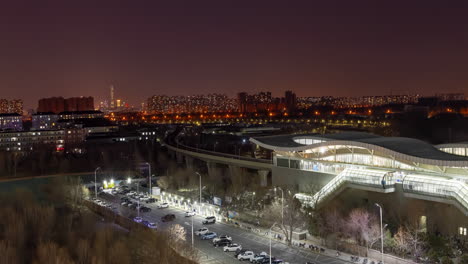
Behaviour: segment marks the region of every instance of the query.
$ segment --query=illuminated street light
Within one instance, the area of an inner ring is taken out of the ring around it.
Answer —
[[[127,182],[129,184],[131,184],[131,179],[132,178],[128,177]]]

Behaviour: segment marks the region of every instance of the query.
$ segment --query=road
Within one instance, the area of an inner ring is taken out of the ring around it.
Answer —
[[[228,235],[233,238],[233,242],[242,245],[242,249],[248,249],[253,251],[257,254],[263,251],[269,253],[269,239],[253,232],[236,227],[232,225],[218,222],[214,224],[206,225],[202,225],[203,216],[193,216],[194,231],[204,227],[208,227],[210,231],[216,232],[219,235]],[[157,209],[157,203],[147,204],[143,204],[151,208],[151,212],[143,213],[140,212],[140,216],[145,220],[156,223],[159,230],[167,229],[170,225],[177,224],[181,225],[186,228],[187,241],[191,243],[191,223],[192,219],[189,217],[185,217],[184,211],[178,208],[172,207],[161,209]],[[307,250],[300,250],[289,247],[282,243],[272,240],[272,255],[278,259],[281,259],[292,264],[295,263],[302,263],[311,262],[327,264],[336,264],[347,263],[342,260],[323,255]],[[201,251],[200,263],[240,263],[234,256],[234,252],[223,252],[222,248],[214,248],[210,240],[201,240],[198,236],[194,235],[194,246]],[[98,198],[116,206],[116,212],[124,216],[132,218],[137,215],[137,211],[120,205],[120,195],[103,194]],[[177,217],[174,221],[165,223],[161,222],[161,217],[167,214],[173,214]]]

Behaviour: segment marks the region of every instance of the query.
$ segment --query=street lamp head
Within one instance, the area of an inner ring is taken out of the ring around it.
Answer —
[[[380,208],[382,207],[377,203],[375,203],[376,206]]]
[[[129,185],[131,183],[131,179],[132,178],[128,177],[127,182]]]

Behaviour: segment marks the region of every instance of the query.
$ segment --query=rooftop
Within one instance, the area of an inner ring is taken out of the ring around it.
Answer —
[[[259,142],[263,147],[275,150],[294,151],[299,151],[308,149],[307,145],[298,143],[293,139],[308,138],[319,140],[326,142],[333,141],[333,145],[340,141],[344,141],[348,144],[353,144],[360,145],[366,144],[371,148],[374,146],[384,148],[391,151],[415,157],[432,160],[455,161],[468,161],[468,157],[460,156],[451,154],[441,151],[431,144],[417,139],[400,137],[384,137],[372,134],[361,132],[342,132],[344,133],[326,134],[295,134],[261,137],[257,137],[253,138],[253,142]],[[313,148],[312,144],[310,148]]]

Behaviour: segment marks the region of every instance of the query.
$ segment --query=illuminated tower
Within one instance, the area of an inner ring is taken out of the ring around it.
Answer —
[[[114,102],[114,87],[112,84],[110,87],[110,108],[113,109],[115,107]]]

